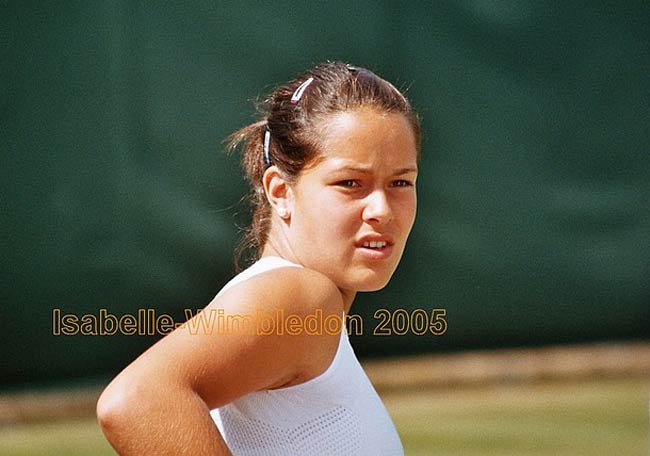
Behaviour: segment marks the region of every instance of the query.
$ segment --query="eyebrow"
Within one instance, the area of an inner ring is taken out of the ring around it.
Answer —
[[[360,173],[365,174],[371,174],[373,169],[369,168],[350,166],[343,166],[343,167],[332,170],[331,173],[335,173],[345,171],[351,171]],[[394,176],[417,172],[417,167],[404,167],[395,170],[391,175]]]

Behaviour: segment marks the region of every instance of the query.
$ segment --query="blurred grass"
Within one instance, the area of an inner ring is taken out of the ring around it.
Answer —
[[[93,416],[87,418],[36,423],[7,425],[0,426],[0,456],[106,456],[116,454],[105,439]]]
[[[622,379],[603,379],[492,386],[457,389],[446,389],[382,395],[401,435],[407,455],[520,456],[546,455],[563,456],[646,455],[648,442],[648,394],[650,381],[644,377]]]
[[[385,393],[381,394],[401,435],[407,456],[432,455],[474,455],[505,456],[552,455],[556,456],[647,455],[648,433],[648,379],[643,377],[611,379],[594,379],[574,381],[492,385]],[[115,455],[104,439],[93,417],[80,419],[0,426],[0,456],[89,456]]]

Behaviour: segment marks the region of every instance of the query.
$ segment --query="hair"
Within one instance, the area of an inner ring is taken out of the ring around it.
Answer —
[[[273,91],[265,100],[262,106],[262,119],[235,132],[228,139],[230,152],[243,144],[241,164],[252,189],[248,197],[252,210],[252,221],[235,251],[235,268],[240,271],[242,258],[245,254],[248,263],[258,259],[267,240],[271,218],[271,208],[264,191],[262,180],[265,170],[271,165],[276,165],[289,183],[295,182],[303,169],[319,157],[320,138],[323,133],[323,122],[328,116],[364,107],[373,108],[380,112],[403,114],[410,123],[415,137],[419,159],[420,139],[420,125],[418,116],[405,96],[392,84],[366,69],[339,62],[327,62],[318,65]],[[264,138],[267,131],[271,133],[267,152],[264,146]],[[314,80],[302,87],[302,95],[298,90],[310,77]]]

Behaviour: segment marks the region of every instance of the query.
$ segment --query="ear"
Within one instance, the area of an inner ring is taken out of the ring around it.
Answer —
[[[273,211],[282,219],[286,220],[290,218],[293,205],[293,192],[291,187],[277,166],[273,165],[268,168],[264,173],[262,181],[265,193]]]

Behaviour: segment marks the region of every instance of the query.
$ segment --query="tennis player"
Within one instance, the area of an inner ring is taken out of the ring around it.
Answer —
[[[379,290],[387,284],[400,260],[416,214],[416,183],[420,132],[419,121],[406,98],[394,86],[368,70],[338,62],[319,64],[270,94],[262,120],[232,134],[232,147],[243,146],[243,167],[252,187],[253,221],[242,247],[252,253],[253,264],[233,278],[200,314],[156,343],[116,377],[101,395],[97,409],[99,421],[109,442],[122,455],[366,455],[403,455],[403,448],[391,418],[357,360],[343,324],[357,292]],[[209,323],[211,313],[238,325],[197,330],[200,317]],[[328,322],[319,326],[315,315]]]

